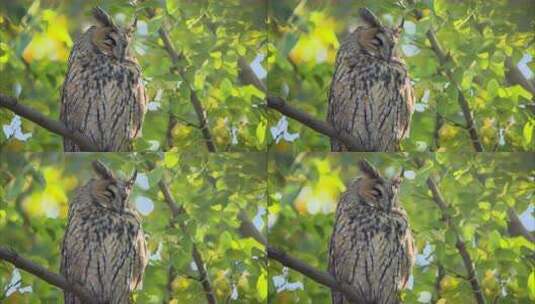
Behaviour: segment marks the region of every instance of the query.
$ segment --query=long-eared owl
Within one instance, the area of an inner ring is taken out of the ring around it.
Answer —
[[[76,190],[76,195],[69,201],[68,222],[63,241],[61,253],[61,273],[68,281],[85,287],[98,303],[121,304],[130,302],[132,292],[142,285],[143,274],[148,262],[148,257],[144,234],[141,223],[141,218],[129,204],[129,197],[136,175],[127,181],[117,178],[102,162],[94,161],[93,166],[98,178],[93,178]],[[73,293],[65,292],[64,297],[66,304],[81,304],[81,302]]]
[[[93,10],[93,15],[98,24],[93,26],[83,33],[75,43],[68,60],[68,70],[62,89],[60,118],[63,123],[74,132],[80,133],[88,137],[99,151],[132,151],[132,140],[140,135],[144,116],[146,111],[146,97],[142,77],[141,69],[130,49],[133,33],[136,26],[136,22],[125,28],[117,26],[109,15],[98,7]],[[80,151],[79,147],[69,139],[64,139],[64,151]]]
[[[334,75],[332,79],[329,96],[327,120],[336,130],[353,135],[359,143],[359,151],[396,151],[400,149],[400,143],[403,138],[408,136],[410,124],[414,106],[412,87],[405,64],[397,55],[396,46],[403,24],[395,28],[383,26],[379,19],[368,9],[362,8],[359,15],[364,24],[356,29],[342,42],[337,55]],[[349,149],[335,138],[331,138],[331,151],[345,151]]]
[[[364,304],[386,304],[399,303],[399,291],[406,287],[415,256],[415,249],[406,211],[400,206],[398,196],[400,181],[400,175],[390,179],[383,178],[375,168],[365,161],[361,161],[359,165],[362,176],[348,186],[347,191],[342,194],[336,210],[334,226],[329,247],[329,263],[328,270],[338,281],[346,283],[353,288]],[[332,304],[350,304],[339,291],[332,291]]]

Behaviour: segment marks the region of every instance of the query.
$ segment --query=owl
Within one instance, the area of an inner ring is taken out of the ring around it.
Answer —
[[[118,304],[125,303],[130,303],[131,293],[137,288],[141,288],[142,284],[143,274],[148,262],[148,254],[140,217],[129,205],[129,197],[136,175],[126,181],[116,178],[112,172],[99,161],[94,161],[93,166],[97,176],[76,190],[76,194],[69,204],[68,221],[62,245],[60,273],[69,281],[85,287],[98,303]],[[83,304],[73,293],[65,291],[64,298],[66,304]]]
[[[93,15],[98,24],[93,26],[83,33],[75,43],[68,60],[68,69],[62,89],[61,100],[60,120],[73,132],[81,133],[90,139],[99,151],[132,151],[132,140],[140,135],[147,104],[141,69],[130,50],[130,46],[136,22],[125,28],[117,26],[109,15],[98,7],[93,10]],[[64,138],[64,151],[80,151],[80,147],[70,140]]]
[[[388,180],[384,178],[367,161],[361,161],[359,165],[362,176],[352,183],[341,197],[336,210],[334,226],[329,247],[329,262],[328,271],[340,282],[344,282],[353,288],[361,300],[363,304],[384,304],[399,303],[399,291],[406,287],[416,253],[409,225],[407,214],[401,206],[398,199],[400,183],[400,175]],[[332,304],[346,304],[350,303],[339,291],[332,291]]]
[[[410,124],[414,106],[413,91],[405,64],[398,56],[395,48],[403,25],[403,21],[397,29],[383,26],[378,18],[366,8],[360,10],[360,16],[364,24],[356,29],[342,42],[337,55],[334,75],[331,82],[328,103],[327,122],[333,126],[337,131],[351,134],[359,142],[359,151],[398,151],[402,139],[408,136]],[[331,151],[348,151],[347,147],[337,139],[331,137]]]

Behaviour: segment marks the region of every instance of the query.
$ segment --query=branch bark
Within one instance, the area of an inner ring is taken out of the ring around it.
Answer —
[[[193,260],[198,270],[199,274],[199,280],[202,286],[208,303],[211,304],[216,304],[217,302],[206,269],[203,259],[194,242],[192,245],[192,254]],[[164,197],[166,203],[171,210],[173,221],[180,215],[185,213],[185,211],[174,199],[166,183],[162,179],[158,184],[161,191]],[[187,228],[183,221],[179,221],[178,224],[183,233],[188,234]]]
[[[262,244],[266,246],[267,250],[267,255],[269,259],[275,260],[287,267],[299,272],[317,282],[332,289],[337,290],[343,293],[346,299],[350,300],[354,304],[363,304],[351,286],[342,282],[337,281],[330,273],[319,270],[308,264],[290,255],[282,250],[269,245],[266,238],[256,228],[248,219],[245,213],[242,210],[239,215],[239,218],[241,222],[240,231],[244,237],[252,237]]]
[[[19,255],[14,251],[8,248],[0,247],[0,258],[12,264],[16,267],[34,275],[54,286],[66,291],[72,292],[85,303],[93,304],[97,304],[97,303],[88,291],[83,287],[68,281],[61,275],[50,271],[26,258]]]
[[[448,212],[448,203],[444,199],[440,192],[438,187],[432,177],[430,177],[425,181],[432,194],[433,201],[434,201],[441,211],[443,216],[446,220],[447,224],[454,233],[456,237],[456,247],[463,260],[463,262],[468,274],[467,280],[470,282],[473,294],[475,299],[478,304],[484,304],[485,300],[483,296],[480,283],[477,277],[473,261],[467,249],[464,241],[456,226],[455,226],[451,217]]]
[[[74,141],[80,148],[86,151],[93,152],[98,151],[93,143],[85,135],[74,132],[68,128],[61,122],[49,118],[43,115],[39,112],[18,102],[18,99],[0,93],[0,107],[3,107],[15,113],[16,114],[25,118],[54,133]]]

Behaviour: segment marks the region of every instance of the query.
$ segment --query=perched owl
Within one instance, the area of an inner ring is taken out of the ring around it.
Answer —
[[[335,220],[329,248],[329,271],[338,281],[343,282],[353,287],[355,291],[364,304],[386,304],[399,303],[399,291],[406,286],[414,260],[416,254],[409,226],[407,214],[399,204],[398,195],[400,183],[400,176],[389,179],[384,178],[368,163],[363,161],[358,164],[363,175],[350,185],[347,190],[342,196],[337,207]],[[332,291],[332,304],[346,304],[350,303],[340,292]]]
[[[403,24],[396,28],[385,27],[372,12],[365,8],[360,10],[360,16],[364,24],[356,29],[343,41],[337,55],[334,75],[332,79],[329,96],[327,120],[336,130],[345,132],[354,136],[359,143],[361,151],[395,151],[399,150],[400,141],[409,134],[410,123],[414,105],[412,87],[405,65],[397,55],[395,49]],[[335,138],[331,138],[331,151],[348,151],[347,147]]]
[[[136,23],[126,28],[122,28],[116,25],[108,14],[98,7],[93,10],[93,16],[99,24],[91,27],[76,41],[69,57],[67,73],[62,90],[60,119],[71,130],[85,135],[92,141],[99,151],[132,151],[132,139],[140,135],[144,116],[146,111],[146,97],[142,79],[141,69],[129,49]],[[80,151],[79,147],[69,139],[64,139],[64,151]]]
[[[129,197],[135,178],[135,174],[129,181],[124,181],[115,177],[111,171],[100,162],[94,161],[93,166],[98,178],[94,178],[76,190],[76,194],[69,204],[68,222],[63,241],[61,256],[61,274],[71,282],[80,284],[87,289],[98,303],[116,304],[129,303],[132,291],[142,285],[143,274],[148,261],[148,255],[140,218],[136,211],[129,206]],[[64,297],[66,304],[83,304],[74,294],[66,291]]]

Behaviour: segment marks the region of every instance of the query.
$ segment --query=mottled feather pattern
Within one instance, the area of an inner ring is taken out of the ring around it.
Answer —
[[[97,46],[92,43],[92,37],[100,29],[94,26],[89,29],[77,40],[69,57],[68,70],[62,89],[61,108],[60,118],[73,132],[77,132],[87,136],[96,146],[99,151],[132,151],[132,140],[140,135],[142,125],[146,107],[147,100],[142,82],[141,69],[135,58],[127,54],[125,60],[119,60],[101,51]],[[64,139],[64,151],[80,151],[79,147],[69,139]]]
[[[388,304],[399,303],[399,291],[406,287],[411,268],[414,263],[415,250],[406,212],[395,202],[392,208],[385,210],[370,202],[368,198],[362,196],[361,191],[363,187],[372,189],[371,180],[366,178],[360,178],[349,186],[347,191],[342,195],[337,207],[334,226],[329,247],[329,272],[338,280],[352,286],[359,297],[364,304]],[[332,304],[347,304],[351,303],[338,291],[332,291]],[[370,192],[366,188],[362,191]]]
[[[337,130],[346,132],[354,136],[358,142],[361,151],[398,151],[401,139],[409,135],[409,127],[414,105],[412,87],[407,70],[402,60],[393,53],[391,58],[384,58],[370,50],[376,38],[377,33],[386,30],[373,28],[359,27],[344,40],[338,52],[329,94],[327,121]],[[331,144],[331,151],[347,151],[347,147],[333,137]]]
[[[89,291],[99,303],[117,304],[130,303],[130,294],[135,289],[141,287],[143,273],[148,261],[148,255],[140,218],[134,209],[115,210],[108,208],[109,193],[105,193],[109,181],[93,179],[85,185],[76,190],[76,194],[69,204],[69,211],[68,222],[62,246],[61,274],[65,276],[69,281],[80,284],[89,290]],[[65,292],[65,304],[81,304],[81,301],[69,292]]]

